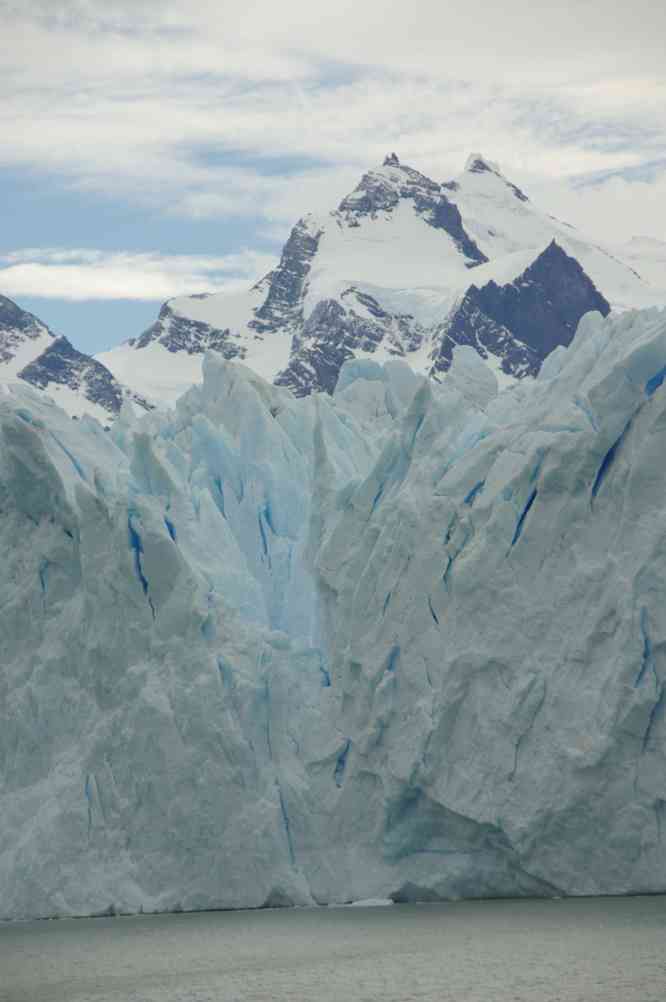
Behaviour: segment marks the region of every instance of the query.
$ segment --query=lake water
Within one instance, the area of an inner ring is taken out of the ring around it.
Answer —
[[[0,925],[0,1001],[5,1002],[274,1002],[411,1002],[415,1000],[470,1002],[615,1002],[664,1002],[666,998],[666,897],[469,902],[389,907],[236,912],[57,921]]]

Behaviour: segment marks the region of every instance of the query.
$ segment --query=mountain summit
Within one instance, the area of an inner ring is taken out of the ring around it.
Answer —
[[[471,154],[466,163],[465,168],[465,173],[474,174],[490,174],[495,176],[503,182],[518,200],[525,202],[529,201],[528,197],[514,184],[506,179],[502,173],[499,166],[496,162],[487,159],[480,154]]]
[[[482,173],[487,172],[494,173],[501,177],[499,165],[495,162],[488,159],[478,153],[472,153],[468,158],[465,165],[465,171],[473,173]]]
[[[666,303],[666,293],[648,282],[641,261],[635,269],[567,225],[539,209],[493,160],[473,152],[459,176],[440,182],[405,163],[392,150],[380,165],[364,173],[352,191],[327,215],[306,214],[294,225],[275,267],[245,293],[176,297],[163,305],[155,322],[140,335],[92,360],[55,335],[43,324],[7,299],[0,299],[0,379],[22,379],[54,396],[74,414],[92,412],[106,422],[115,415],[128,392],[140,406],[169,404],[194,383],[200,383],[202,357],[209,349],[246,364],[262,377],[301,396],[317,391],[333,392],[342,364],[351,359],[404,358],[414,370],[441,381],[447,374],[456,344],[474,348],[502,386],[535,376],[553,348],[569,345],[581,316],[592,310],[602,312]]]
[[[244,363],[264,377],[301,395],[334,389],[342,363],[352,358],[403,358],[416,370],[443,379],[457,344],[473,346],[503,385],[536,375],[550,350],[570,342],[581,316],[592,309],[607,314],[611,308],[647,306],[659,301],[661,295],[627,266],[565,224],[538,209],[492,160],[474,152],[460,175],[446,182],[435,181],[389,152],[379,167],[367,171],[340,204],[324,217],[304,216],[293,228],[276,267],[245,294],[175,298],[164,305],[156,322],[141,336],[97,357],[121,380],[154,401],[172,401],[188,386],[201,380],[201,355],[210,348]]]

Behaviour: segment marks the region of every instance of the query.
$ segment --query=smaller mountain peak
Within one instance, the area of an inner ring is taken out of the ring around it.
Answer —
[[[550,260],[576,260],[570,258],[560,244],[553,238],[548,245],[538,257]]]
[[[478,153],[472,153],[468,158],[465,167],[465,172],[476,173],[493,173],[501,176],[501,172],[498,164],[484,157]]]
[[[490,174],[497,178],[510,189],[514,196],[521,202],[528,202],[529,200],[523,191],[505,177],[501,171],[498,163],[487,158],[477,153],[473,153],[468,158],[465,167],[465,173],[478,175],[483,174]]]
[[[384,157],[383,166],[400,166],[400,161],[398,157],[395,152],[391,152]]]

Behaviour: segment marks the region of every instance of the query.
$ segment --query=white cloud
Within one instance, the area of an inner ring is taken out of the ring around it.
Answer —
[[[599,0],[567,5],[535,0],[515,0],[510,6],[487,1],[471,5],[423,0],[399,6],[386,0],[322,2],[253,0],[240,6],[230,0],[30,0],[0,0],[3,40],[0,128],[5,138],[0,163],[58,172],[68,184],[145,203],[163,211],[197,218],[242,216],[280,225],[303,214],[332,207],[355,182],[361,170],[379,161],[388,148],[437,178],[457,173],[469,151],[478,148],[500,162],[507,174],[532,179],[537,189],[570,176],[633,167],[665,155],[666,87],[663,76],[663,39],[666,34],[666,7],[646,0],[612,8]],[[666,216],[661,185],[625,189],[654,235],[659,224],[646,208],[656,202]],[[604,185],[595,196],[590,190],[572,198],[571,204],[590,204],[590,217],[613,218],[600,207],[613,203],[613,189]]]
[[[576,188],[555,179],[522,181],[533,200],[553,214],[575,225],[578,229],[607,244],[621,244],[635,236],[645,235],[666,241],[666,172],[653,181],[627,180],[618,175],[592,187]]]
[[[9,20],[18,18],[51,30],[75,31],[88,37],[99,33],[150,42],[149,68],[161,59],[158,43],[174,53],[179,42],[186,42],[198,67],[218,70],[227,58],[263,53],[264,65],[257,58],[247,65],[242,76],[248,79],[274,66],[275,59],[288,67],[291,79],[296,64],[322,60],[441,73],[467,79],[508,80],[600,81],[602,73],[616,78],[619,67],[634,74],[662,78],[665,11],[655,0],[637,0],[631,5],[592,0],[571,4],[556,4],[549,0],[515,0],[510,4],[480,2],[465,5],[453,0],[416,0],[400,7],[386,0],[341,0],[313,3],[309,0],[252,0],[241,5],[231,0],[75,0],[10,0],[0,4]],[[209,62],[201,63],[205,44],[209,46]]]
[[[13,252],[0,256],[0,284],[4,292],[11,296],[30,296],[78,301],[91,300],[129,299],[162,301],[175,296],[206,292],[233,292],[245,289],[274,266],[276,260],[272,256],[252,251],[245,251],[220,257],[202,256],[168,256],[155,253],[108,252],[96,249],[33,248]]]

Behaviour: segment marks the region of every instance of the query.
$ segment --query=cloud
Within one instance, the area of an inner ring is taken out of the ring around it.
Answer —
[[[577,188],[552,179],[544,183],[534,182],[531,193],[538,203],[547,207],[554,214],[574,224],[582,231],[608,244],[621,244],[635,236],[647,235],[666,242],[666,170],[660,176],[650,180],[628,179],[620,175],[612,176],[593,186]],[[660,283],[666,282],[665,272]]]
[[[128,42],[149,40],[153,54],[148,65],[152,68],[161,57],[157,50],[158,43],[181,53],[188,46],[200,71],[219,70],[233,54],[262,53],[269,58],[262,68],[255,59],[243,72],[246,80],[278,62],[289,67],[289,77],[294,77],[294,65],[323,61],[373,67],[388,65],[402,70],[447,73],[458,78],[492,80],[600,81],[602,72],[616,78],[619,70],[663,78],[663,42],[666,12],[651,0],[637,0],[631,5],[585,0],[575,4],[555,4],[550,0],[512,0],[511,5],[482,2],[464,5],[452,0],[419,0],[397,7],[388,0],[340,0],[313,4],[310,0],[251,0],[241,5],[234,0],[145,0],[30,0],[5,0],[0,6],[6,18],[45,29],[75,32],[85,36],[120,36]],[[201,57],[208,43],[209,61]]]
[[[0,0],[4,39],[0,128],[6,138],[0,163],[57,173],[65,184],[150,205],[159,211],[195,218],[244,217],[270,227],[334,206],[365,170],[391,149],[433,176],[444,179],[459,171],[469,150],[479,148],[501,163],[507,174],[534,179],[537,185],[558,179],[636,170],[665,156],[666,87],[663,78],[663,39],[666,34],[666,8],[645,0],[612,8],[598,0],[569,5],[517,0],[508,6],[487,2],[473,5],[422,0],[398,7],[386,0],[324,2],[249,0],[243,6],[229,0],[104,0]]]
[[[29,248],[0,256],[0,286],[7,295],[65,299],[73,301],[125,299],[162,301],[171,297],[206,292],[242,292],[275,265],[275,258],[252,250],[220,257],[204,256],[168,256],[157,253],[108,252],[96,249]]]

